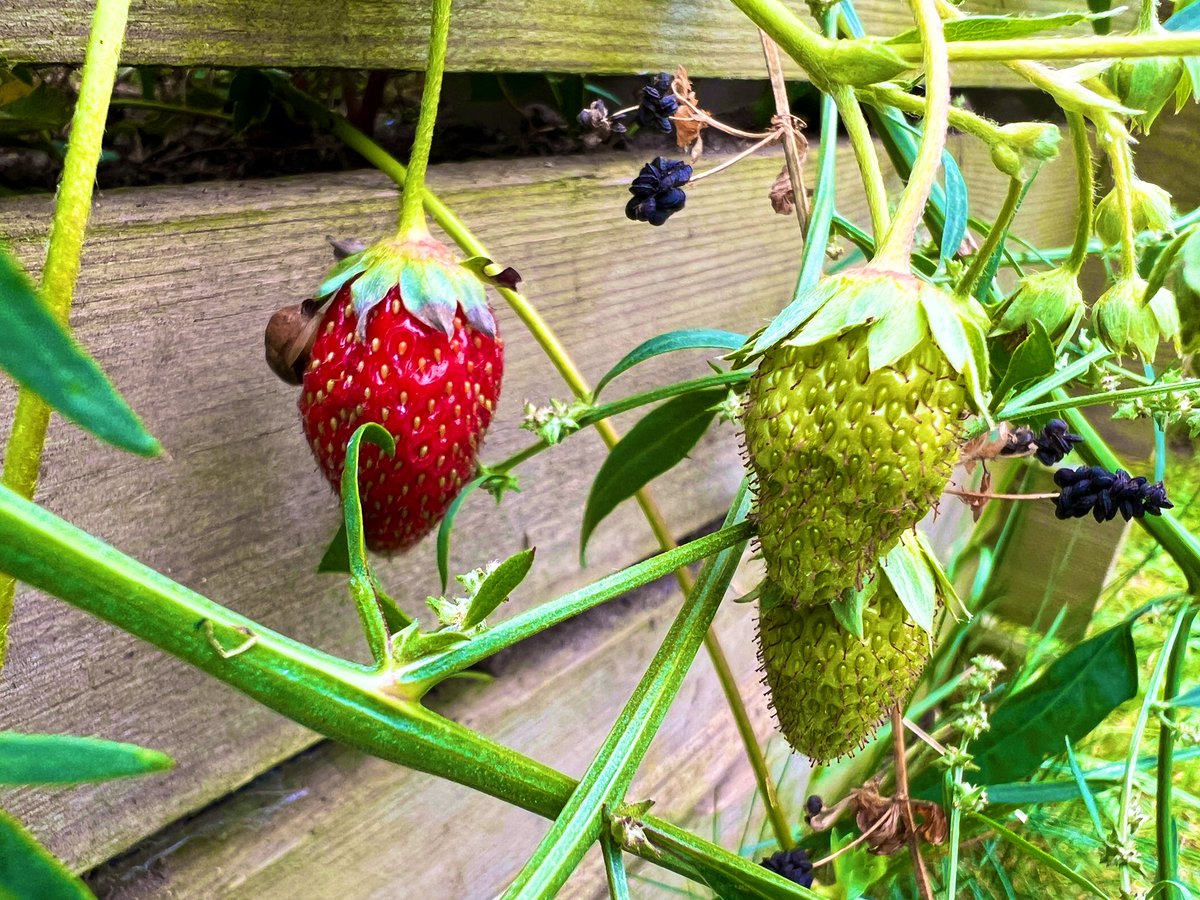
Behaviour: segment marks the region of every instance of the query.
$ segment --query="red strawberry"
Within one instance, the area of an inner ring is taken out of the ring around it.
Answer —
[[[476,457],[498,400],[503,364],[503,347],[479,282],[431,241],[416,247],[383,242],[338,264],[320,293],[337,292],[318,327],[299,402],[304,430],[315,456],[335,491],[339,488],[347,444],[354,431],[365,422],[378,422],[396,438],[396,454],[389,459],[377,446],[363,444],[359,476],[366,542],[371,550],[388,553],[409,548],[436,527],[452,500],[476,471]]]

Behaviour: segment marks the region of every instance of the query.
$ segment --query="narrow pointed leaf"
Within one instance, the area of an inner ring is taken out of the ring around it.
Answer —
[[[462,625],[462,629],[466,630],[477,626],[501,604],[506,601],[512,592],[523,580],[531,569],[535,555],[535,547],[521,551],[505,560],[485,579],[472,601]]]
[[[23,784],[61,785],[96,782],[166,770],[173,766],[172,758],[159,752],[130,744],[85,737],[0,732],[0,784],[16,785]]]
[[[451,503],[439,527],[436,543],[437,564],[439,573],[442,592],[446,590],[449,580],[449,562],[450,546],[454,523],[461,507],[467,498],[484,483],[487,477],[481,476],[474,479],[463,488]]]
[[[123,450],[146,456],[158,455],[162,448],[154,437],[150,435],[96,363],[56,320],[42,302],[32,284],[8,251],[0,246],[0,366],[23,387],[35,393],[61,414],[89,432]]]
[[[597,398],[605,386],[616,377],[640,363],[664,353],[690,349],[715,349],[736,350],[745,343],[747,337],[733,332],[711,329],[686,329],[664,333],[648,340],[633,349],[606,373],[597,384],[593,392],[593,399]]]
[[[843,592],[841,596],[831,603],[831,608],[838,623],[857,638],[862,639],[864,635],[863,610],[879,588],[878,577],[864,585],[862,591],[852,587]]]
[[[887,578],[910,616],[927,633],[932,633],[934,615],[936,608],[936,583],[922,552],[915,542],[902,539],[885,558],[882,568],[882,576]]]
[[[1102,20],[1115,15],[1115,11],[1100,12],[1064,12],[1038,16],[1010,15],[977,15],[946,22],[944,26],[945,41],[1006,40],[1028,36],[1048,30],[1056,30],[1087,22]],[[887,40],[888,44],[907,44],[920,43],[920,35],[914,28]]]
[[[340,526],[327,548],[317,568],[317,573],[342,574],[349,574],[350,570],[349,550],[347,544],[347,534],[344,522]]]
[[[8,900],[80,900],[94,897],[91,891],[40,843],[16,820],[0,810],[0,896]]]
[[[598,524],[622,502],[632,496],[650,481],[674,467],[688,454],[707,430],[715,415],[715,407],[725,396],[725,389],[712,389],[680,395],[664,403],[647,414],[612,450],[602,465],[592,486],[584,512],[580,545],[582,558],[589,538]]]

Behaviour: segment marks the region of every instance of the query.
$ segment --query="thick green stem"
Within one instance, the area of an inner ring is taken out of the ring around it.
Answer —
[[[564,774],[498,744],[421,706],[415,699],[380,690],[378,675],[367,667],[350,663],[295,641],[235,613],[156,572],[7,489],[0,487],[0,569],[161,649],[306,727],[377,757],[456,782],[548,818],[556,817],[575,789],[576,782]],[[703,875],[692,861],[659,856],[651,850],[632,848],[649,860],[700,882]],[[725,851],[654,818],[655,828],[698,844],[719,859]],[[765,873],[761,880],[773,888],[778,880]],[[759,872],[751,866],[745,874],[753,880]]]
[[[1173,812],[1173,774],[1177,711],[1170,703],[1178,694],[1182,682],[1183,670],[1191,632],[1198,610],[1193,598],[1185,609],[1178,637],[1169,654],[1162,695],[1164,723],[1159,732],[1157,761],[1156,818],[1157,880],[1164,883],[1179,880],[1179,861],[1177,825]],[[1183,896],[1176,888],[1168,885],[1164,894],[1166,900]]]
[[[1025,182],[1017,178],[1011,178],[1003,204],[983,244],[973,257],[970,266],[956,286],[956,293],[962,296],[970,296],[975,290],[980,280],[987,269],[993,256],[1000,247],[1008,232],[1024,194]]]
[[[825,83],[824,72],[824,62],[833,49],[833,42],[821,35],[778,0],[732,0],[733,4],[744,13],[764,32],[809,73],[810,79],[822,90],[833,87]]]
[[[921,38],[922,56],[925,72],[926,99],[923,130],[918,152],[905,189],[888,231],[881,241],[877,238],[877,250],[872,265],[881,269],[907,272],[915,235],[939,169],[946,138],[951,86],[946,44],[941,19],[933,0],[910,0]]]
[[[1034,38],[999,40],[967,40],[949,42],[948,54],[950,62],[1103,59],[1166,56],[1200,56],[1200,37],[1187,33],[1175,34],[1097,36],[1074,38]],[[890,47],[900,58],[916,64],[921,58],[920,48],[915,44],[897,44]]]
[[[591,394],[590,385],[556,335],[533,305],[520,292],[506,288],[498,288],[501,295],[538,343],[576,397],[585,398]],[[329,121],[331,132],[403,188],[406,184],[407,172],[404,166],[373,141],[340,116],[332,116],[323,105],[283,82],[277,82],[278,88],[303,108],[310,110],[319,121]],[[425,209],[463,252],[471,256],[493,257],[488,250],[453,212],[427,189],[421,192]],[[662,549],[669,550],[677,545],[652,494],[644,488],[636,493],[635,497]],[[721,684],[736,719],[749,719],[737,684],[731,680]],[[746,745],[746,751],[757,777],[768,777],[761,749],[756,743]],[[610,449],[619,441],[620,435],[610,423],[603,421],[596,424],[596,430]],[[676,570],[676,577],[685,593],[690,590],[691,579],[687,569]],[[710,656],[721,652],[717,637],[710,633],[704,641]],[[763,797],[765,805],[772,806],[773,793]],[[772,818],[784,818],[779,811]]]
[[[839,115],[846,129],[862,180],[872,224],[872,234],[877,243],[888,230],[891,222],[887,204],[887,191],[875,146],[868,125],[852,89],[844,86],[838,86],[830,93],[837,105]]]
[[[424,184],[437,114],[449,36],[451,0],[432,0],[432,17],[427,66],[418,122],[410,155],[405,186],[403,190],[399,222],[400,237],[421,236],[427,231],[424,212]]]
[[[923,117],[926,105],[922,98],[909,93],[894,85],[885,83],[857,89],[856,93],[860,100],[881,111],[890,106],[910,115]],[[951,106],[948,110],[948,124],[957,130],[977,138],[990,147],[999,144],[1009,143],[1009,139],[996,123],[969,110]]]
[[[744,543],[728,549],[709,559],[649,666],[598,753],[545,837],[504,895],[508,900],[548,900],[556,896],[587,850],[600,837],[605,811],[621,804],[639,766],[671,704],[715,616],[744,549]],[[728,527],[744,519],[750,510],[750,493],[744,482],[725,522]]]
[[[42,272],[41,298],[60,323],[67,324],[76,285],[106,121],[131,0],[97,0],[87,44],[78,100],[73,114],[66,156],[57,194],[46,259]],[[51,409],[37,394],[21,388],[4,457],[2,484],[25,498],[34,497]],[[8,630],[15,596],[15,580],[0,574],[0,667],[6,656]]]
[[[1122,783],[1116,829],[1116,839],[1120,845],[1132,845],[1132,835],[1130,829],[1130,815],[1133,803],[1134,778],[1137,771],[1137,763],[1140,753],[1140,747],[1151,709],[1155,704],[1174,645],[1179,637],[1184,620],[1189,618],[1186,606],[1177,613],[1167,637],[1164,642],[1154,669],[1146,686],[1144,698],[1131,736]],[[1118,861],[1123,896],[1132,896],[1132,880],[1131,865],[1120,855]]]
[[[1078,276],[1087,257],[1091,235],[1095,183],[1094,162],[1085,117],[1079,113],[1067,111],[1066,116],[1070,131],[1075,163],[1078,194],[1076,232],[1066,267]]]

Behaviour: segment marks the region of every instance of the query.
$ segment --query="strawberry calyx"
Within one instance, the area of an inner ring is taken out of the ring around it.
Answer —
[[[988,360],[985,336],[991,325],[986,312],[974,298],[954,295],[911,274],[867,268],[829,276],[804,293],[784,311],[788,331],[781,333],[775,322],[735,354],[739,363],[748,363],[776,345],[808,347],[840,336],[853,329],[866,328],[870,372],[891,366],[923,342],[932,340],[953,368],[963,378],[977,413],[988,414],[987,378]]]
[[[426,325],[448,336],[453,333],[455,317],[460,309],[468,322],[474,329],[493,339],[496,334],[495,318],[486,298],[484,285],[473,271],[458,262],[449,248],[425,232],[386,238],[338,262],[318,288],[317,296],[325,300],[350,282],[351,302],[357,318],[357,330],[360,338],[365,336],[368,313],[381,302],[392,288],[398,288],[401,301],[411,315]]]

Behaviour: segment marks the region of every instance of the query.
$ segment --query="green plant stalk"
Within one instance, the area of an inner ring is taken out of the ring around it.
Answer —
[[[565,348],[534,306],[519,291],[500,287],[498,291],[537,342],[575,396],[582,399],[589,396],[591,388]],[[330,122],[330,132],[403,188],[406,177],[406,168],[367,136],[356,129],[342,117],[331,115],[325,107],[286,83],[277,83],[280,90],[320,120]],[[466,255],[492,258],[486,247],[475,237],[460,219],[429,191],[422,192],[424,208]],[[722,676],[730,671],[722,649],[715,634],[705,636],[706,649],[712,659],[740,735],[753,734],[748,713],[736,682]],[[662,549],[669,550],[675,546],[675,541],[652,494],[645,487],[634,495]],[[760,785],[770,784],[770,777],[761,748],[756,741],[745,745],[748,760]],[[786,823],[786,817],[775,802],[773,789],[762,796],[774,823]],[[621,439],[618,432],[606,421],[595,427],[609,449]],[[685,595],[691,588],[691,576],[685,569],[676,570],[676,577]],[[786,830],[779,836],[782,843],[791,838]]]
[[[1173,780],[1175,728],[1178,712],[1170,703],[1179,693],[1190,635],[1198,610],[1193,598],[1185,606],[1179,636],[1169,654],[1162,695],[1164,724],[1159,730],[1156,780],[1156,825],[1157,881],[1166,883],[1179,880],[1179,858],[1176,834],[1176,822],[1173,812]],[[1168,899],[1181,895],[1173,887],[1165,892]]]
[[[202,596],[160,574],[7,489],[0,486],[0,569],[140,638],[303,725],[373,756],[451,780],[550,819],[557,815],[577,785],[572,778],[494,742],[421,706],[413,699],[377,690],[378,677],[369,667],[347,662],[283,636]],[[646,858],[690,878],[703,881],[695,864],[645,853]],[[700,845],[718,856],[726,851],[659,820],[652,820],[665,834]],[[768,891],[778,883],[770,873],[750,870],[746,877],[758,878]],[[765,896],[787,896],[778,890]]]
[[[428,234],[423,202],[425,179],[437,115],[449,37],[451,0],[432,0],[432,13],[427,65],[418,121],[407,167],[405,187],[402,194],[399,222],[399,236],[404,239],[420,239]]]
[[[924,116],[925,104],[922,98],[909,93],[889,82],[856,89],[857,98],[879,110],[891,106],[911,116]],[[1011,142],[995,122],[968,110],[952,106],[948,110],[948,122],[951,127],[977,138],[990,147]]]
[[[652,816],[644,816],[639,821],[655,855],[649,857],[665,865],[669,859],[689,863],[695,867],[702,862],[732,881],[744,883],[748,879],[768,871],[760,865],[720,847],[704,842],[685,830],[672,826],[664,827],[665,823]],[[770,872],[770,886],[776,889],[770,892],[756,891],[755,896],[771,897],[783,895],[797,897],[806,900],[823,900],[823,895],[786,880]]]
[[[1183,622],[1187,618],[1188,610],[1185,606],[1178,611],[1161,649],[1158,659],[1146,686],[1144,698],[1131,735],[1122,783],[1116,829],[1116,839],[1120,845],[1131,844],[1130,813],[1133,800],[1134,777],[1136,772],[1140,746],[1152,707],[1159,692],[1174,645],[1180,634]],[[1130,896],[1132,891],[1132,879],[1130,863],[1122,856],[1118,856],[1117,863],[1119,869],[1123,896]]]
[[[744,549],[744,541],[709,558],[661,646],[594,759],[548,833],[503,896],[509,900],[548,900],[555,897],[590,846],[601,837],[605,810],[621,804],[641,762],[678,691],[724,597]],[[750,510],[751,494],[744,481],[725,521],[726,527],[742,522]]]
[[[1069,270],[1078,275],[1086,261],[1090,243],[1095,185],[1094,162],[1085,119],[1081,113],[1066,111],[1066,117],[1070,132],[1075,163],[1078,194],[1076,232],[1067,263]]]
[[[862,179],[872,225],[872,233],[877,243],[892,225],[887,203],[887,191],[877,153],[865,118],[852,89],[845,86],[837,86],[831,92],[846,130]]]
[[[1161,35],[1128,35],[1069,38],[1026,38],[1003,40],[973,40],[948,42],[948,57],[951,62],[961,62],[1107,59],[1164,56],[1200,56],[1200,39],[1193,32]],[[921,60],[921,50],[918,44],[892,44],[888,46],[898,57],[915,64]]]
[[[1137,26],[1135,33],[1142,33],[1149,32],[1153,25],[1158,23],[1157,9],[1158,7],[1158,0],[1142,0],[1140,5],[1139,16]]]
[[[1151,396],[1160,396],[1181,391],[1200,390],[1200,379],[1191,379],[1184,381],[1167,384],[1156,384],[1093,394],[1067,397],[1063,399],[1024,406],[1009,404],[997,414],[1002,418],[1015,419],[1027,417],[1034,414],[1108,404],[1123,400]]]
[[[924,66],[926,95],[924,124],[918,150],[907,183],[887,232],[881,239],[877,236],[876,254],[871,266],[884,270],[908,272],[916,232],[940,167],[946,137],[951,85],[947,49],[942,22],[933,0],[909,0],[921,39],[921,60]]]
[[[1132,196],[1132,181],[1134,177],[1133,157],[1128,142],[1128,131],[1111,115],[1104,118],[1104,145],[1110,161],[1110,167],[1122,222],[1120,241],[1122,274],[1126,277],[1134,277],[1137,271],[1136,236],[1133,223]]]
[[[73,113],[69,141],[57,193],[46,259],[43,267],[40,294],[49,311],[65,326],[68,322],[78,274],[103,136],[131,0],[97,0],[87,43],[78,99]],[[30,499],[35,493],[51,408],[34,392],[20,389],[4,457],[4,468],[0,484]],[[16,581],[0,574],[0,668],[6,657],[8,631],[15,598]]]
[[[627,876],[625,868],[622,849],[617,846],[610,833],[606,830],[601,834],[600,841],[605,867],[610,900],[630,900],[630,894]]]
[[[1137,520],[1138,524],[1149,533],[1174,561],[1186,579],[1188,592],[1194,596],[1200,589],[1200,541],[1175,517],[1168,512],[1158,516],[1145,516]],[[1111,471],[1125,467],[1079,410],[1069,409],[1063,415],[1073,431],[1085,440],[1074,448],[1087,463],[1102,466]],[[1060,388],[1055,395],[1064,401],[1067,396]]]
[[[420,692],[454,674],[464,670],[501,650],[599,605],[669,574],[678,569],[749,539],[755,531],[751,523],[741,523],[723,529],[628,567],[581,588],[497,624],[465,643],[441,654],[419,660],[394,672],[396,682],[420,688]]]
[[[974,255],[970,265],[954,289],[959,296],[971,296],[987,270],[993,257],[1004,241],[1013,220],[1023,198],[1027,182],[1018,178],[1010,178],[1008,187],[1003,204],[981,247]]]

